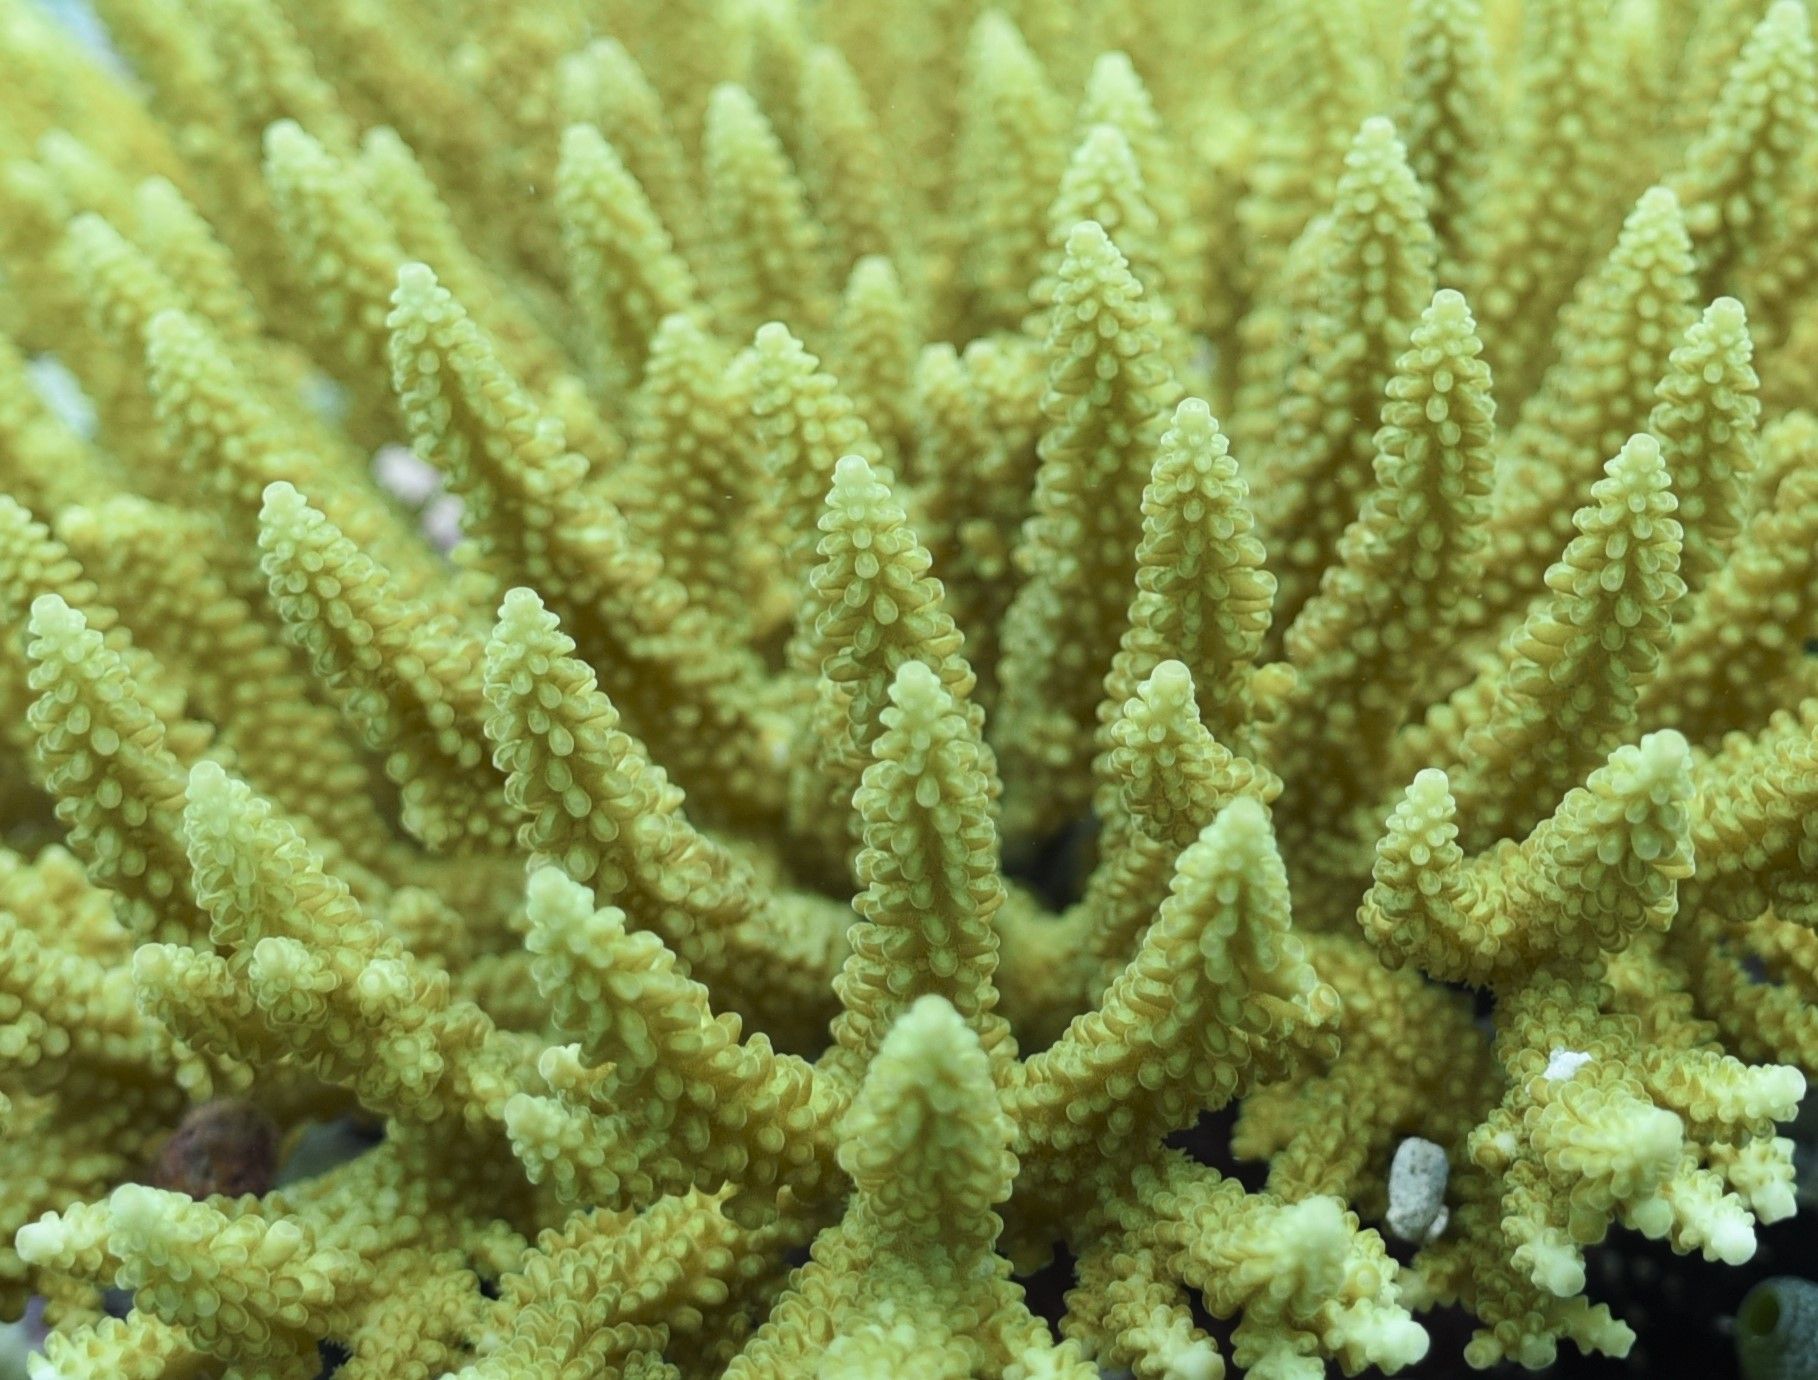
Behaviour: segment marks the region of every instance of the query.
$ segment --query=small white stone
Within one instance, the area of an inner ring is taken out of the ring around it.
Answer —
[[[91,440],[96,436],[97,426],[94,406],[75,377],[61,360],[54,356],[41,354],[30,358],[25,365],[28,380],[42,402],[63,424],[80,437]]]
[[[443,480],[439,471],[409,448],[399,445],[388,445],[378,450],[373,461],[374,475],[380,486],[393,496],[413,507],[420,507],[441,491]]]
[[[1444,1226],[1447,1215],[1444,1200],[1449,1178],[1449,1165],[1444,1148],[1420,1137],[1408,1137],[1398,1146],[1391,1164],[1388,1183],[1389,1205],[1384,1221],[1389,1231],[1402,1240],[1422,1244],[1433,1239]]]
[[[422,527],[429,541],[436,549],[445,553],[453,550],[464,537],[463,524],[464,511],[462,501],[454,495],[444,493],[432,500],[422,511]]]

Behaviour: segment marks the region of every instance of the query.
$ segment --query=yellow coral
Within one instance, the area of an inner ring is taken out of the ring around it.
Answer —
[[[1636,1337],[1593,1292],[1589,1253],[1617,1229],[1734,1265],[1796,1207],[1790,1121],[1818,1055],[1818,526],[1818,108],[1805,6],[1660,0],[879,3],[593,0],[94,0],[125,75],[22,0],[0,4],[0,1117],[0,1310],[42,1301],[44,1377],[309,1376],[339,1353],[348,1377],[1038,1376],[1301,1380],[1414,1365],[1430,1347],[1416,1312],[1457,1303],[1475,1322],[1465,1362],[1549,1365],[1562,1342],[1621,1357]],[[284,1133],[283,1186],[199,1201],[140,1181],[193,1146],[186,1119],[222,1096]],[[1227,1142],[1264,1187],[1213,1169]]]

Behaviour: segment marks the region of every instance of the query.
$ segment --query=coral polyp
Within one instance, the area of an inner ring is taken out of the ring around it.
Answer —
[[[1630,1353],[1637,1337],[1590,1267],[1614,1231],[1736,1266],[1796,1207],[1791,1122],[1818,1051],[1818,419],[1818,64],[1803,3],[1438,0],[817,5],[806,0],[95,0],[102,50],[23,0],[0,8],[0,1310],[39,1322],[34,1380],[943,1377],[1317,1380],[1420,1363],[1435,1309],[1468,1315],[1470,1367]],[[1767,1356],[1778,1305],[1755,1294],[1745,1342]]]

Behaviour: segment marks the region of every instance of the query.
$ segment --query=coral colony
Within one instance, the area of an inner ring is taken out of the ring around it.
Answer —
[[[118,62],[104,61],[27,0],[0,5],[0,761],[0,1307],[36,1319],[38,1380],[268,1380],[941,1377],[1317,1380],[1444,1359],[1424,1324],[1441,1308],[1470,1318],[1461,1362],[1545,1367],[1564,1348],[1624,1357],[1637,1336],[1586,1266],[1613,1229],[1736,1265],[1795,1207],[1792,1120],[1818,1051],[1818,508],[1818,112],[1813,40],[1803,4],[1702,0],[1028,0],[823,4],[803,0],[95,0]],[[1818,1304],[1783,1280],[1737,1321],[1767,1375],[1818,1330]],[[1041,1311],[1023,1283],[1044,1269],[1066,1279]]]

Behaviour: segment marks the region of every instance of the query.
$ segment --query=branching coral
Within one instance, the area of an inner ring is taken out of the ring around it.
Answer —
[[[1457,1303],[1476,1321],[1465,1361],[1547,1366],[1562,1341],[1620,1357],[1635,1335],[1588,1287],[1587,1253],[1617,1229],[1735,1264],[1793,1207],[1790,1121],[1818,1053],[1818,486],[1817,75],[1804,5],[1478,0],[813,5],[802,1],[95,0],[120,63],[104,63],[24,0],[0,4],[0,1119],[0,1308],[46,1318],[38,1380],[366,1377],[1094,1377],[1188,1380],[1395,1372],[1428,1354],[1421,1310]],[[199,1113],[225,1104],[262,1132],[260,1172],[159,1178]],[[382,482],[406,446],[460,509],[451,551]],[[294,1149],[331,1125],[360,1127],[363,1151],[266,1187],[271,1127]],[[1218,1128],[1266,1174],[1252,1190],[1186,1150]],[[1029,1275],[1060,1260],[1064,1298],[1024,1294]]]

